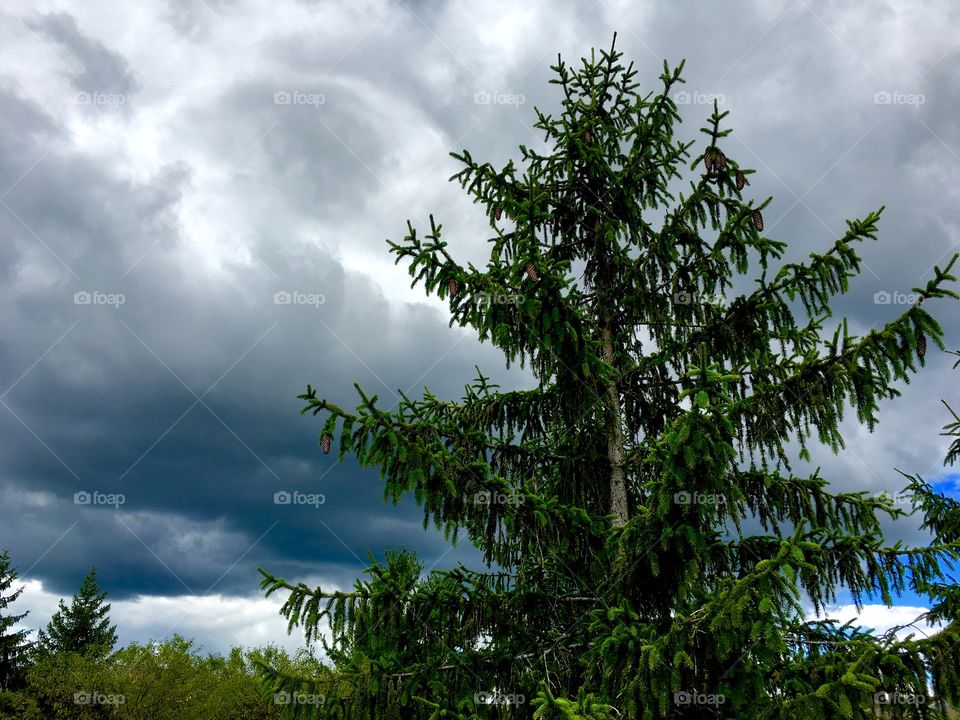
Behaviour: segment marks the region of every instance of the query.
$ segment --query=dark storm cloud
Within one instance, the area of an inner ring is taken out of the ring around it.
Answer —
[[[364,276],[346,274],[333,256],[320,250],[286,251],[273,237],[254,248],[256,267],[230,267],[233,282],[190,284],[176,255],[189,242],[170,221],[191,185],[190,173],[174,165],[142,185],[114,177],[97,159],[48,147],[58,126],[51,117],[13,96],[7,122],[22,117],[39,136],[30,144],[16,126],[2,141],[21,139],[0,181],[9,188],[31,159],[47,154],[5,197],[8,268],[24,271],[37,264],[58,276],[52,284],[16,286],[6,337],[18,340],[5,346],[3,436],[8,519],[3,540],[27,567],[43,557],[33,572],[58,593],[73,592],[77,571],[95,559],[115,598],[129,593],[203,591],[240,560],[216,589],[245,592],[256,586],[258,563],[280,573],[292,567],[346,582],[357,574],[369,548],[378,554],[390,544],[409,544],[437,558],[447,549],[418,529],[420,513],[407,502],[399,512],[412,520],[398,528],[389,522],[398,512],[382,505],[382,487],[375,475],[321,456],[316,445],[318,422],[300,416],[297,395],[311,381],[345,406],[355,405],[354,380],[392,405],[397,387],[417,393],[425,382],[441,394],[456,397],[469,377],[450,368],[472,366],[471,344],[443,327],[431,311],[393,309]],[[276,506],[273,494],[283,490],[325,494],[325,503],[318,508]],[[322,294],[323,304],[303,307],[274,304],[276,292]],[[75,505],[75,493],[124,496],[120,507]],[[26,509],[15,501],[26,488],[41,488],[52,497],[41,507]],[[334,174],[322,195],[333,205],[348,172]],[[107,304],[75,304],[74,293],[100,294]],[[363,169],[327,153],[328,168],[337,161],[362,176]],[[307,130],[295,121],[285,130],[295,139]],[[296,160],[297,151],[280,146],[279,160]],[[301,108],[279,108],[285,119]],[[284,178],[296,189],[298,178]]]

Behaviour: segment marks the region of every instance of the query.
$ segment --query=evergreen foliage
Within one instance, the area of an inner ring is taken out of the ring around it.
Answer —
[[[282,613],[310,639],[320,638],[334,666],[305,677],[264,668],[276,690],[322,693],[326,703],[294,709],[301,715],[335,718],[765,718],[937,717],[960,699],[958,597],[948,571],[960,552],[960,512],[917,477],[908,487],[935,540],[926,548],[885,544],[880,520],[905,514],[889,497],[833,492],[818,470],[807,476],[792,472],[787,449],[796,442],[805,461],[811,441],[841,451],[840,422],[851,407],[872,432],[880,404],[924,366],[926,343],[945,351],[942,328],[926,308],[930,299],[960,297],[947,287],[956,255],[917,292],[918,302],[861,338],[850,334],[845,320],[824,338],[832,297],[847,291],[860,269],[859,244],[876,239],[882,207],[848,223],[844,235],[805,262],[782,262],[787,243],[762,235],[765,201],[745,196],[753,172],[731,155],[716,103],[699,150],[673,139],[678,109],[670,96],[684,68],[663,66],[661,93],[639,94],[635,69],[612,47],[572,69],[560,59],[553,68],[564,108],[558,118],[536,110],[536,126],[552,149],[547,155],[521,145],[522,172],[511,161],[499,170],[463,151],[456,179],[489,218],[491,253],[485,270],[456,263],[433,216],[425,237],[413,229],[390,248],[417,282],[449,303],[452,324],[469,327],[535,374],[534,388],[503,393],[479,370],[459,402],[444,402],[428,392],[387,412],[357,384],[359,404],[353,412],[324,399],[308,384],[303,411],[323,416],[321,438],[339,440],[339,454],[380,469],[389,501],[412,494],[431,523],[453,540],[463,535],[485,555],[486,571],[459,568],[429,573],[406,551],[389,552],[351,592],[324,591],[264,573],[263,590],[288,594]],[[804,601],[821,610],[846,588],[860,607],[865,594],[877,594],[887,605],[906,587],[932,598],[928,619],[946,625],[942,632],[905,639],[804,616]],[[667,189],[685,167],[695,175],[686,194]],[[753,277],[756,289],[726,299],[735,279]]]
[[[46,631],[40,630],[38,641],[41,654],[71,653],[107,656],[117,643],[116,626],[110,625],[109,613],[111,606],[105,600],[107,593],[99,588],[96,578],[96,570],[92,569],[84,579],[78,592],[74,596],[68,608],[61,598],[58,610],[52,617]]]
[[[28,630],[14,630],[13,627],[22,621],[29,613],[12,614],[10,605],[21,596],[24,588],[12,589],[18,577],[16,569],[12,567],[9,551],[5,549],[0,552],[0,691],[14,689],[22,684],[27,659],[32,644],[27,640]]]

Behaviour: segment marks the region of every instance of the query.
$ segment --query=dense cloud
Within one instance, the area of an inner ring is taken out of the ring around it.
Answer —
[[[575,3],[491,4],[276,2],[269,9],[241,0],[200,3],[167,0],[129,5],[65,1],[0,13],[0,39],[9,57],[0,74],[0,401],[0,546],[7,546],[37,596],[69,595],[93,563],[115,602],[198,607],[197,595],[268,618],[277,603],[256,604],[257,566],[294,578],[349,587],[371,551],[404,544],[441,568],[476,556],[424,529],[415,504],[384,505],[378,474],[318,452],[319,421],[299,415],[298,395],[309,381],[337,404],[355,406],[354,381],[389,404],[426,386],[441,397],[458,398],[477,365],[508,389],[530,384],[527,372],[504,369],[501,355],[448,323],[443,305],[410,288],[405,266],[395,267],[383,238],[402,238],[407,217],[423,229],[434,212],[459,262],[484,263],[488,231],[483,214],[448,177],[458,168],[447,152],[469,148],[475,157],[503,166],[521,144],[542,148],[532,106],[557,113],[559,91],[548,83],[558,51],[570,65],[593,47],[609,47],[614,30],[644,89],[658,90],[662,61],[686,61],[679,138],[697,140],[714,98],[728,111],[727,155],[756,170],[749,191],[758,202],[771,195],[766,234],[790,241],[789,262],[825,250],[853,219],[885,205],[878,242],[863,246],[864,272],[834,308],[861,335],[897,316],[903,305],[877,303],[877,293],[908,293],[948,259],[960,239],[954,178],[960,142],[952,113],[957,101],[956,8],[944,2],[921,11],[904,4],[758,3],[731,12],[698,4]],[[904,483],[893,467],[938,479],[947,442],[939,436],[952,379],[950,358],[932,351],[927,367],[898,400],[884,405],[876,434],[847,421],[848,448],[838,456],[815,449],[813,463],[842,490],[897,491]],[[317,507],[275,505],[274,493],[293,490],[325,496]],[[960,326],[952,305],[931,304],[954,347]],[[184,626],[215,648],[236,639],[195,623]],[[891,535],[922,543],[925,536],[911,519],[891,528]],[[159,621],[138,627],[127,639],[167,632]],[[276,293],[300,293],[308,304],[276,304]],[[122,493],[123,504],[95,504]]]

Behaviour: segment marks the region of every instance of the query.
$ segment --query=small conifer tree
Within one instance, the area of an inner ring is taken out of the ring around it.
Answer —
[[[61,598],[58,610],[52,617],[45,631],[40,631],[38,641],[43,654],[72,653],[104,657],[110,654],[117,642],[116,627],[110,624],[109,612],[112,605],[105,603],[107,593],[101,590],[97,582],[95,567],[84,579],[79,590],[73,597],[69,608]]]

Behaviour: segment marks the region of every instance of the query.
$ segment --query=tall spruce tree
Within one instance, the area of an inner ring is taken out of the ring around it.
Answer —
[[[17,614],[13,614],[10,607],[22,594],[24,587],[13,590],[13,586],[18,578],[18,573],[12,565],[9,550],[5,549],[0,552],[0,691],[14,689],[21,685],[29,652],[32,644],[27,640],[28,630],[13,630],[14,626],[27,617],[30,611]]]
[[[52,617],[45,631],[40,631],[38,641],[42,652],[51,654],[60,653],[72,653],[105,657],[112,651],[117,642],[116,627],[110,624],[109,612],[112,605],[105,603],[107,592],[101,590],[97,582],[95,568],[92,568],[83,581],[78,591],[73,597],[68,608],[61,598],[58,610]]]
[[[511,160],[500,171],[464,152],[452,154],[464,167],[454,177],[484,209],[493,234],[487,269],[458,265],[432,216],[425,238],[409,224],[406,238],[389,246],[415,279],[450,304],[451,325],[470,326],[514,361],[529,365],[538,383],[529,390],[502,392],[480,371],[459,402],[402,396],[398,411],[388,411],[356,384],[360,405],[352,412],[322,398],[308,384],[303,412],[324,415],[321,440],[325,453],[339,434],[339,459],[353,453],[363,467],[380,467],[390,501],[411,493],[430,522],[454,540],[463,533],[484,555],[488,568],[430,572],[407,551],[389,552],[350,593],[313,588],[262,572],[265,593],[286,592],[282,613],[310,639],[319,637],[334,665],[317,677],[303,678],[265,669],[276,691],[312,693],[324,702],[293,706],[300,714],[343,718],[867,718],[916,712],[931,718],[958,699],[958,604],[944,570],[960,553],[956,509],[917,478],[910,484],[935,540],[926,548],[885,544],[879,520],[905,514],[888,496],[831,491],[827,478],[793,474],[788,451],[792,442],[806,461],[811,440],[841,451],[839,423],[848,408],[873,431],[880,401],[900,395],[894,386],[924,366],[927,342],[944,350],[943,333],[924,301],[959,296],[947,287],[956,255],[917,292],[918,302],[861,338],[851,335],[844,320],[829,334],[830,302],[861,270],[857,244],[875,238],[882,208],[848,224],[843,236],[804,263],[781,262],[787,243],[763,235],[764,202],[745,196],[752,172],[727,153],[722,114],[714,104],[701,150],[673,139],[678,107],[670,96],[682,73],[664,63],[661,94],[639,94],[633,69],[613,47],[572,70],[560,58],[553,68],[563,99],[559,118],[535,110],[549,154],[521,146],[522,175]],[[868,593],[888,603],[907,586],[936,600],[931,616],[947,626],[938,634],[905,640],[804,615],[805,601],[821,612],[846,588],[859,607]],[[687,192],[676,197],[667,187],[685,166],[695,175]],[[757,288],[727,299],[736,279],[753,277]],[[916,703],[883,702],[910,696]]]

